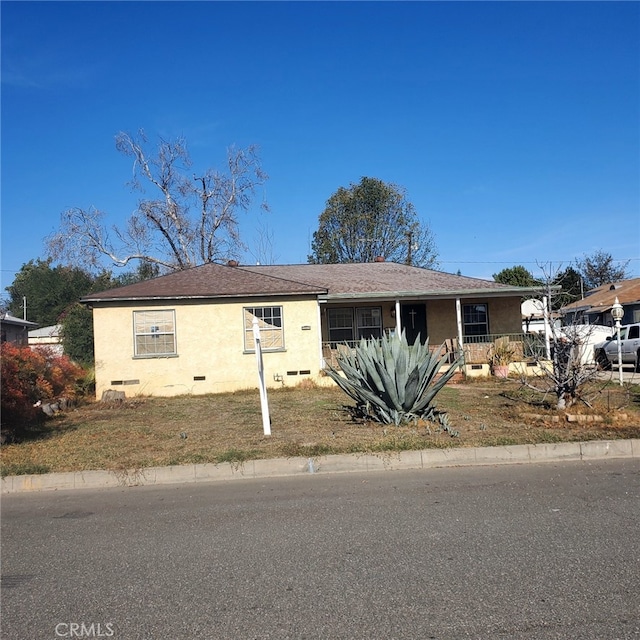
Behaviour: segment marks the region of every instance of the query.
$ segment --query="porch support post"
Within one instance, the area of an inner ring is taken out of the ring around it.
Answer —
[[[322,332],[323,334],[322,324],[322,320],[321,305],[319,302],[317,305],[317,319],[318,333],[319,349],[320,371],[324,370],[326,365],[323,352],[323,339]]]
[[[395,305],[396,327],[396,333],[399,338],[402,329],[401,324],[401,313],[400,300],[396,298]]]
[[[460,298],[456,298],[456,312],[457,330],[458,344],[459,352],[464,356],[463,341],[463,330],[462,317],[461,302]]]

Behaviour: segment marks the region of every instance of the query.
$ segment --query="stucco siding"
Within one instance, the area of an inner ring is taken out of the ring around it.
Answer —
[[[435,347],[441,345],[445,340],[457,337],[456,300],[429,300],[426,305],[427,317],[427,331],[430,345]]]
[[[489,329],[491,334],[507,333],[516,334],[522,332],[521,317],[521,297],[506,297],[504,298],[494,298],[488,301],[489,315]]]
[[[96,395],[99,399],[105,389],[124,390],[127,396],[142,395],[170,396],[174,395],[215,393],[257,387],[257,369],[255,352],[244,348],[244,307],[281,306],[283,314],[284,350],[263,353],[266,384],[270,387],[296,384],[305,378],[317,379],[320,368],[320,344],[316,299],[299,300],[270,298],[225,302],[137,303],[126,306],[96,305],[93,311],[94,321],[96,376]],[[161,357],[134,357],[133,311],[154,310],[175,310],[175,334],[177,355]]]

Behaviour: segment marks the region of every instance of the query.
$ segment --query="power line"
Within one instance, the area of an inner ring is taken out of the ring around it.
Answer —
[[[509,264],[520,265],[529,264],[542,265],[550,263],[563,263],[572,262],[574,259],[568,260],[552,260],[530,261],[511,261],[507,260],[499,261],[471,261],[449,260],[439,260],[439,262],[445,264],[449,263],[454,264]],[[640,258],[627,258],[623,259],[613,259],[613,262],[625,262],[640,261]]]

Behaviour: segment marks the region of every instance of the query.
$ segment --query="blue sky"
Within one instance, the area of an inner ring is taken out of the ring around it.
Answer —
[[[222,165],[228,145],[258,144],[269,181],[242,225],[245,242],[254,245],[258,226],[266,226],[273,237],[272,253],[278,263],[306,263],[311,238],[327,199],[338,189],[368,176],[399,184],[435,235],[442,271],[487,278],[503,268],[521,264],[539,275],[538,264],[564,265],[602,248],[617,260],[630,260],[630,275],[640,276],[640,4],[635,2],[106,2],[1,2],[2,21],[2,293],[25,261],[44,256],[44,237],[57,229],[61,212],[70,207],[97,207],[119,224],[134,210],[138,196],[128,189],[132,163],[115,150],[114,135],[143,128],[151,138],[185,136],[197,170]],[[272,207],[269,214],[258,213],[263,195]]]

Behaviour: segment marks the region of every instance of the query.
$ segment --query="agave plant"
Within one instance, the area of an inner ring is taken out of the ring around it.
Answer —
[[[446,414],[435,409],[434,398],[462,364],[461,354],[439,378],[440,368],[447,362],[448,354],[443,354],[443,345],[434,353],[430,352],[428,342],[422,344],[419,339],[409,346],[404,331],[398,336],[384,336],[380,338],[361,339],[353,350],[348,349],[338,354],[337,359],[340,370],[330,366],[326,373],[357,403],[356,410],[360,416],[388,424],[397,425],[420,418],[438,422],[444,430],[451,432]]]

